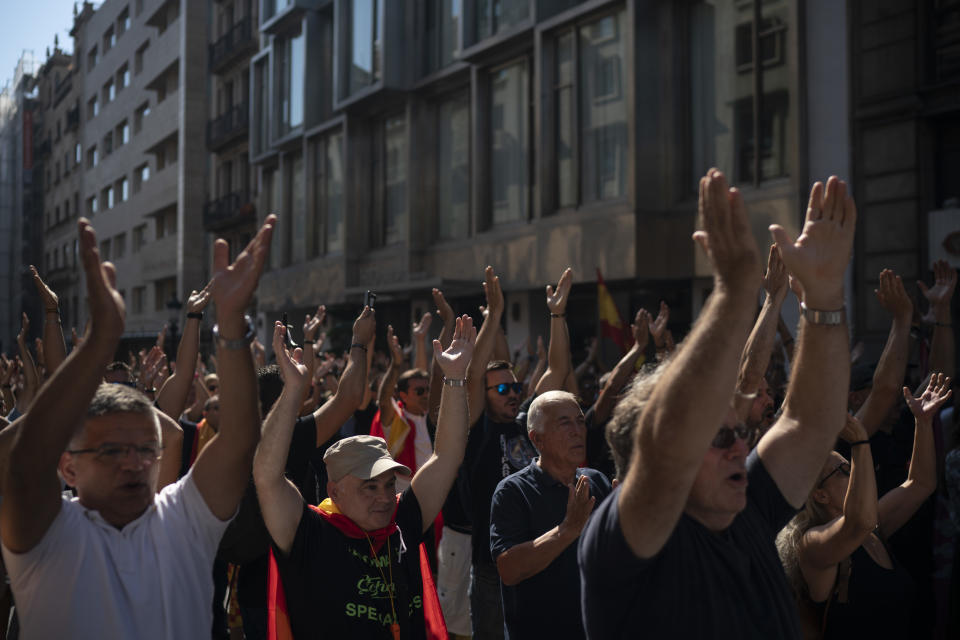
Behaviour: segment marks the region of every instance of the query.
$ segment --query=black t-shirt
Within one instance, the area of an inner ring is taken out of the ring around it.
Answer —
[[[577,562],[577,544],[573,542],[543,570],[513,586],[501,585],[506,638],[584,638],[580,608],[580,586]],[[534,461],[523,470],[511,475],[500,482],[493,496],[490,519],[490,546],[493,559],[514,546],[533,540],[560,524],[565,517],[569,493],[568,487],[554,479]],[[586,475],[590,483],[590,492],[598,505],[612,491],[610,481],[595,469],[577,469],[576,476]]]
[[[496,423],[488,419],[485,412],[470,431],[466,448],[461,476],[464,484],[461,496],[467,506],[472,522],[472,559],[474,564],[492,565],[489,543],[489,519],[492,496],[499,482],[509,475],[525,468],[536,457],[536,452],[527,435],[525,422]]]
[[[293,636],[298,640],[314,638],[338,638],[391,639],[392,608],[388,593],[392,573],[394,592],[393,607],[397,614],[401,635],[404,640],[422,640],[426,635],[423,608],[422,580],[419,559],[419,547],[423,534],[422,517],[419,502],[410,487],[399,498],[396,516],[398,529],[378,551],[375,565],[368,540],[348,538],[306,504],[289,555],[282,554],[274,547],[287,604]]]
[[[636,558],[622,534],[618,508],[619,487],[598,507],[580,537],[579,552],[584,623],[588,638],[602,639],[647,637],[652,638],[744,638],[769,639],[800,638],[797,609],[775,547],[776,535],[795,513],[767,472],[754,449],[747,459],[748,480],[747,505],[724,532],[714,533],[684,513],[660,553],[649,559]]]

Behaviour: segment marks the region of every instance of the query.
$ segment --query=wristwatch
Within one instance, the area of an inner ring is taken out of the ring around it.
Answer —
[[[464,379],[458,379],[444,378],[443,383],[448,386],[455,387],[461,387],[465,386],[466,380]]]
[[[228,340],[219,336],[219,325],[215,324],[212,330],[214,341],[220,348],[231,350],[241,350],[249,347],[255,336],[255,327],[249,315],[245,315],[244,320],[247,326],[247,331],[243,337],[235,340]]]
[[[844,322],[844,318],[845,306],[837,310],[826,311],[820,310],[809,309],[803,301],[800,304],[802,314],[808,323],[831,326],[840,325]]]

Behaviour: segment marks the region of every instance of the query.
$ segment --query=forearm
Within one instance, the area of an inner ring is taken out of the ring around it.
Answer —
[[[504,332],[501,327],[497,332],[494,348],[493,359],[496,360],[510,361],[510,355],[509,346]]]
[[[843,505],[844,525],[864,534],[870,532],[876,527],[878,520],[878,504],[875,475],[871,452],[869,443],[853,446],[851,451],[850,476],[849,482]]]
[[[161,428],[163,452],[159,463],[161,468],[158,484],[158,490],[177,481],[181,465],[183,437],[183,431],[175,419],[161,411],[157,415]]]
[[[429,397],[429,416],[433,424],[437,424],[439,413],[443,387],[443,375],[439,365],[435,358],[431,358],[432,363],[431,370]],[[455,319],[451,317],[449,321],[445,321],[438,339],[441,345],[441,349],[445,350],[450,346],[455,328]]]
[[[381,420],[385,421],[388,416],[392,415],[392,400],[395,392],[397,381],[402,371],[402,364],[394,363],[382,377],[378,393],[378,404],[381,414]]]
[[[252,356],[248,348],[234,349],[222,348],[218,345],[217,353],[219,385],[219,395],[221,410],[221,426],[217,438],[221,443],[218,448],[221,452],[234,457],[238,482],[241,475],[248,478],[251,461],[260,436],[260,413],[258,387]],[[241,317],[226,328],[221,320],[221,335],[226,339],[238,339],[246,330]]]
[[[636,363],[642,354],[635,344],[615,366],[603,389],[601,390],[595,405],[594,419],[596,424],[601,424],[605,422],[612,412],[619,391],[627,382],[636,369]]]
[[[857,412],[856,416],[862,423],[870,437],[877,431],[897,400],[905,373],[908,359],[910,322],[910,317],[894,318],[889,335],[872,380],[872,386],[867,398]]]
[[[500,554],[496,559],[497,567],[502,581],[505,585],[512,586],[537,574],[544,570],[568,547],[577,540],[578,536],[562,531],[558,525],[533,540],[517,545]]]
[[[176,420],[183,412],[189,392],[190,385],[193,384],[199,346],[200,319],[195,318],[187,318],[176,356],[176,367],[174,372],[164,383],[158,393],[156,401],[161,410],[167,415]]]
[[[317,360],[314,348],[314,341],[305,339],[302,349],[302,353],[303,363],[306,367],[308,372],[308,379],[313,380],[317,364]],[[303,396],[301,399],[301,406],[307,405],[310,399],[313,389],[313,385],[306,385],[303,392]],[[347,375],[345,370],[344,375]]]
[[[571,363],[569,339],[565,318],[551,314],[551,333],[548,348],[548,362],[546,371],[535,388],[537,395],[548,391],[562,388],[571,369]]]
[[[335,395],[314,413],[317,431],[317,446],[321,446],[325,442],[339,429],[362,404],[366,385],[366,357],[358,343],[354,340],[347,365],[341,378]]]
[[[62,364],[66,357],[66,348],[60,318],[59,309],[46,310],[43,334],[43,348],[48,377]]]
[[[933,433],[933,426],[932,421],[925,421],[915,420],[915,430],[912,453],[907,480],[908,484],[916,487],[918,491],[924,494],[924,498],[936,490],[937,482],[936,457]]]
[[[767,294],[756,322],[747,340],[741,359],[737,383],[737,391],[742,394],[753,394],[758,390],[769,363],[775,340],[783,296],[777,297]]]
[[[441,402],[434,448],[434,452],[431,457],[415,475],[411,482],[411,486],[420,504],[424,530],[428,528],[440,511],[453,484],[463,460],[466,446],[468,430],[468,412],[466,387],[444,385]]]
[[[428,362],[427,337],[425,333],[415,336],[415,349],[414,366],[413,368],[425,371],[428,371]]]
[[[280,396],[271,409],[263,423],[260,440],[254,457],[253,474],[258,491],[266,491],[283,483],[285,467],[299,408],[299,399],[303,391],[299,386],[285,385]]]
[[[547,364],[547,359],[542,357],[537,359],[537,361],[528,383],[528,396],[534,394],[538,385],[546,370]]]
[[[930,371],[940,372],[953,379],[955,378],[955,343],[949,302],[936,306],[935,313],[935,324],[930,346]]]

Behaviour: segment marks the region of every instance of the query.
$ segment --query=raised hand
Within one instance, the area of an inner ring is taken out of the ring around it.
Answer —
[[[635,316],[634,322],[631,325],[631,332],[634,340],[634,344],[637,351],[643,352],[646,348],[649,342],[651,317],[649,313],[644,309],[640,309]]]
[[[935,322],[935,315],[938,310],[949,309],[950,301],[954,292],[957,280],[957,272],[944,260],[939,260],[934,263],[933,268],[935,281],[933,286],[929,288],[921,281],[917,281],[917,285],[929,304],[928,312],[923,319],[931,323]]]
[[[192,290],[186,302],[186,313],[199,313],[203,311],[211,299],[209,285],[200,291]]]
[[[22,314],[21,328],[17,336],[17,342],[21,345],[21,349],[25,349],[30,327],[30,319],[24,311]]]
[[[578,537],[586,523],[595,505],[596,498],[590,495],[590,484],[587,476],[581,475],[575,484],[568,485],[568,499],[566,513],[563,520],[559,526],[560,531],[573,536]]]
[[[367,345],[372,341],[375,335],[376,325],[375,310],[365,306],[353,325],[353,334],[352,343]]]
[[[325,305],[320,304],[314,315],[307,314],[302,328],[304,339],[306,341],[316,341],[316,336],[317,332],[325,320],[326,310]]]
[[[414,323],[412,327],[412,334],[413,338],[424,338],[427,334],[432,321],[432,314],[428,313],[424,313],[419,323]]]
[[[225,339],[238,339],[242,334],[242,317],[249,305],[269,252],[270,242],[277,217],[271,214],[266,219],[257,234],[237,257],[233,263],[229,264],[229,246],[225,240],[217,239],[214,244],[213,259],[213,276],[207,286],[216,305],[216,311],[221,333]],[[223,334],[225,320],[230,322],[229,335]]]
[[[441,290],[434,288],[432,290],[432,296],[437,309],[437,313],[438,315],[445,325],[453,325],[455,318],[452,308],[446,300]]]
[[[547,357],[546,345],[542,336],[537,336],[537,356],[538,360],[542,360],[546,361]]]
[[[918,422],[928,423],[932,422],[933,418],[942,405],[952,396],[951,378],[941,373],[932,373],[926,388],[920,396],[915,398],[907,387],[902,387],[905,401]]]
[[[848,443],[857,442],[870,439],[861,421],[852,415],[846,413],[844,426],[838,437]]]
[[[729,187],[723,173],[712,168],[700,182],[698,214],[700,229],[693,234],[693,238],[701,247],[712,262],[716,279],[724,289],[735,287],[755,292],[759,271],[759,251],[749,226],[747,212],[739,189]]]
[[[778,225],[771,225],[770,230],[788,270],[799,280],[804,292],[804,301],[811,309],[826,310],[835,310],[843,307],[843,276],[851,254],[857,215],[856,208],[852,198],[847,194],[846,183],[831,175],[825,188],[821,182],[815,183],[811,190],[805,222],[801,235],[795,241],[791,240],[785,229]]]
[[[281,321],[275,322],[272,345],[285,385],[289,384],[294,388],[303,389],[310,384],[310,374],[307,368],[302,362],[302,351],[299,347],[294,350],[292,354],[287,351],[285,343],[286,328]]]
[[[250,347],[256,368],[262,368],[266,366],[266,352],[265,347],[256,336],[251,343]],[[211,355],[211,361],[215,363],[215,356]]]
[[[903,286],[900,276],[896,276],[890,269],[884,269],[879,276],[879,289],[874,290],[881,306],[894,316],[909,319],[913,316],[913,305]]]
[[[392,325],[388,325],[386,338],[391,357],[391,363],[393,367],[402,367],[404,360],[403,352],[398,337],[395,336]]]
[[[460,380],[465,379],[467,370],[476,344],[477,331],[470,316],[466,315],[456,319],[453,338],[449,347],[444,351],[439,340],[433,340],[434,357],[445,378]]]
[[[141,388],[146,389],[154,388],[156,379],[166,359],[166,356],[160,347],[154,345],[142,360],[139,376],[139,380]]]
[[[779,251],[774,243],[770,247],[766,272],[762,279],[762,285],[766,293],[772,297],[781,296],[786,294],[786,290],[788,278],[787,271]]]
[[[16,360],[9,360],[5,354],[0,354],[0,386],[10,385],[17,371]]]
[[[492,266],[487,266],[485,270],[485,280],[482,285],[486,298],[487,303],[486,305],[488,313],[493,313],[498,320],[501,317],[504,309],[504,299],[499,279],[495,274]]]
[[[651,336],[654,340],[654,344],[658,349],[663,347],[664,334],[666,330],[669,320],[669,306],[663,301],[661,301],[658,314],[655,320],[649,326],[649,331]],[[648,319],[651,315],[647,313]]]
[[[158,333],[155,345],[158,348],[163,349],[166,341],[166,337],[168,330],[168,324],[165,323],[161,329]]]
[[[551,314],[561,315],[565,314],[566,306],[569,298],[569,294],[572,284],[572,271],[569,267],[564,270],[555,289],[550,285],[546,285],[546,303]]]
[[[45,311],[59,311],[59,300],[57,295],[41,278],[35,266],[31,265],[30,270],[34,284],[43,303]]]

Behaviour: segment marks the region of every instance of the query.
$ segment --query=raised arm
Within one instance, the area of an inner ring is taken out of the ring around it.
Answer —
[[[618,396],[620,392],[633,374],[644,353],[649,340],[649,333],[648,329],[651,319],[650,313],[643,309],[639,309],[631,326],[634,343],[613,369],[606,384],[600,392],[594,406],[594,425],[604,425],[612,412]]]
[[[803,505],[828,453],[834,445],[846,414],[850,369],[849,347],[844,304],[844,272],[850,259],[856,220],[856,210],[853,200],[846,194],[846,185],[834,176],[828,180],[826,190],[819,181],[812,188],[803,232],[794,243],[781,226],[772,225],[771,230],[787,268],[801,283],[807,312],[801,318],[796,350],[782,415],[759,442],[758,451],[765,467],[788,502],[797,508]]]
[[[425,312],[418,323],[414,323],[412,327],[412,335],[414,346],[414,368],[428,371],[428,360],[432,352],[428,352],[427,347],[427,339],[432,321],[432,316],[429,312]]]
[[[217,353],[221,417],[220,430],[198,456],[192,470],[193,478],[200,493],[213,514],[221,520],[226,520],[234,514],[248,483],[254,454],[260,435],[260,411],[255,370],[249,346],[249,330],[244,315],[254,293],[268,253],[276,216],[270,214],[255,237],[240,254],[233,264],[229,264],[229,248],[225,240],[217,239],[214,245],[213,276],[208,286],[216,308],[218,327]]]
[[[29,333],[30,323],[27,313],[22,313],[22,325],[17,337],[17,341],[25,384],[23,391],[17,398],[17,406],[21,413],[25,413],[36,395],[41,384],[38,371],[27,342]]]
[[[303,391],[309,386],[310,378],[306,366],[302,364],[302,351],[298,348],[292,355],[287,352],[283,340],[286,330],[281,322],[275,322],[273,338],[273,347],[284,381],[284,385],[280,396],[271,409],[263,423],[262,433],[253,464],[253,474],[258,498],[266,527],[275,544],[284,552],[289,552],[302,514],[303,500],[297,488],[285,475],[285,467]]]
[[[187,300],[184,327],[176,356],[176,366],[174,372],[164,383],[157,394],[157,406],[168,416],[177,420],[184,410],[190,387],[195,378],[195,364],[198,358],[200,334],[200,323],[204,309],[210,300],[209,285],[199,292],[193,290]]]
[[[433,340],[434,358],[442,371],[445,379],[433,453],[411,480],[411,487],[420,505],[424,532],[432,524],[444,503],[463,460],[469,426],[465,376],[477,339],[477,333],[469,316],[465,315],[457,319],[451,345],[441,353],[440,340]]]
[[[655,350],[658,360],[663,360],[662,356],[668,353],[668,346],[667,341],[669,317],[669,307],[666,302],[661,300],[659,307],[658,314],[654,320],[649,326],[650,334],[654,342]]]
[[[302,329],[303,335],[303,346],[302,357],[304,365],[306,366],[309,374],[309,380],[313,380],[313,377],[316,370],[317,362],[315,347],[317,340],[317,334],[324,321],[326,314],[326,310],[325,305],[319,305],[314,315],[306,314]],[[301,407],[308,401],[312,389],[312,385],[307,385],[304,391],[304,395],[301,401]],[[313,407],[314,410],[319,407]]]
[[[331,438],[362,404],[367,384],[367,352],[372,346],[376,326],[375,311],[365,306],[361,313],[354,322],[350,350],[349,360],[340,378],[337,390],[334,396],[316,410],[313,415],[316,423],[318,447]],[[306,378],[309,385],[310,378]]]
[[[445,299],[442,292],[435,287],[432,291],[433,300],[437,308],[437,312],[443,324],[439,338],[441,349],[446,350],[450,345],[455,327],[455,316],[452,309]],[[429,394],[429,410],[428,415],[432,423],[436,424],[439,415],[440,401],[442,393],[443,378],[442,371],[434,357],[432,361]]]
[[[59,304],[59,299],[55,292],[42,280],[35,266],[30,266],[33,281],[44,307],[45,312],[43,332],[43,344],[46,368],[48,377],[60,366],[66,357],[66,348],[61,323]]]
[[[499,279],[490,265],[485,268],[485,279],[483,286],[486,297],[488,315],[485,319],[476,339],[476,345],[466,374],[468,402],[470,414],[469,422],[472,427],[477,422],[485,407],[486,381],[486,367],[493,352],[493,347],[499,331],[504,305],[504,301]]]
[[[888,492],[881,498],[879,506],[879,520],[881,531],[885,537],[891,536],[910,519],[928,497],[936,490],[937,484],[936,456],[933,431],[933,419],[952,394],[950,378],[941,373],[932,374],[925,390],[920,396],[915,398],[907,387],[903,387],[904,398],[915,418],[915,429],[912,454],[907,478],[904,483]]]
[[[388,325],[386,338],[391,357],[391,366],[382,377],[378,393],[378,402],[381,424],[386,425],[390,424],[394,416],[393,399],[396,389],[397,380],[403,372],[404,360],[402,349],[398,339],[394,333],[392,325]]]
[[[0,509],[0,535],[6,547],[17,554],[27,552],[39,542],[59,512],[61,502],[60,491],[61,485],[57,473],[58,464],[79,420],[83,419],[90,401],[103,378],[103,371],[112,359],[124,327],[124,302],[115,288],[116,272],[110,263],[100,264],[95,232],[86,219],[82,218],[77,222],[82,265],[85,274],[89,308],[88,332],[84,341],[64,362],[43,387],[21,420],[10,448],[9,461],[0,472],[4,475],[4,494]]]
[[[157,411],[157,417],[161,429],[162,455],[159,461],[160,467],[158,482],[158,490],[177,481],[181,466],[182,458],[183,430],[175,419],[161,411]]]
[[[739,418],[745,420],[768,367],[775,340],[781,307],[787,292],[787,273],[775,244],[770,246],[767,268],[762,284],[765,294],[765,299],[759,315],[745,346],[741,359],[734,402]]]
[[[563,389],[567,377],[572,371],[569,335],[565,317],[567,304],[572,283],[572,270],[568,267],[562,274],[555,289],[550,285],[546,285],[546,302],[550,315],[550,326],[551,330],[548,349],[548,363],[546,371],[541,378],[535,388],[536,394],[541,394],[551,390]]]
[[[928,288],[921,281],[917,282],[918,286],[930,305],[925,320],[931,321],[934,325],[930,348],[930,370],[940,372],[955,379],[955,355],[954,336],[951,315],[951,301],[957,281],[957,272],[945,260],[939,260],[934,265],[935,282],[933,287]]]
[[[619,497],[621,531],[632,550],[639,558],[649,558],[659,552],[673,531],[686,503],[703,458],[729,410],[740,355],[752,323],[754,299],[760,276],[758,249],[751,233],[743,200],[739,190],[729,188],[722,173],[713,169],[700,182],[699,218],[702,230],[695,232],[694,238],[707,254],[714,269],[714,289],[690,334],[673,356],[642,412],[634,441],[634,447]],[[696,390],[696,401],[691,401],[691,390]]]
[[[526,397],[532,397],[535,393],[536,388],[540,380],[543,376],[546,370],[548,358],[547,351],[542,336],[537,336],[537,361],[527,383],[526,393]]]
[[[852,444],[848,484],[842,508],[842,514],[828,523],[812,528],[806,532],[800,542],[799,565],[811,596],[816,603],[826,599],[836,580],[836,565],[855,551],[877,524],[877,492],[872,456],[865,429],[855,418],[848,416],[840,437]],[[819,486],[815,489],[809,499],[824,503],[830,498],[823,486],[828,480],[825,475]],[[834,455],[836,462],[830,473],[843,473],[841,457]]]

